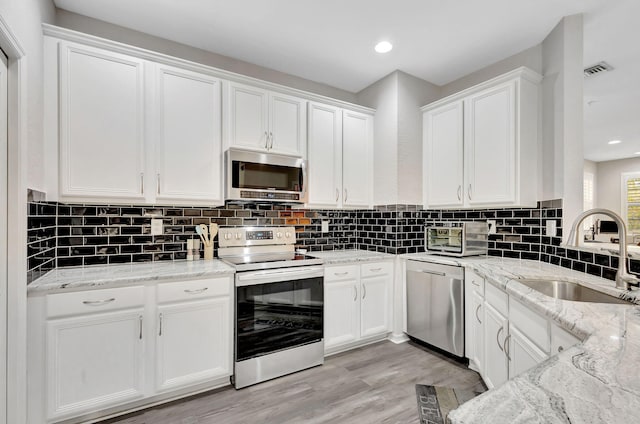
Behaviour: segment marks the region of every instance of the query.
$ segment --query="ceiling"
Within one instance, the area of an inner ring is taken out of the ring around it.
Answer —
[[[640,132],[638,82],[640,55],[631,41],[640,39],[640,25],[634,25],[631,18],[640,16],[638,0],[404,0],[393,2],[386,0],[134,0],[53,0],[57,7],[125,27],[322,83],[356,93],[397,69],[438,85],[445,84],[540,43],[563,16],[579,13],[585,13],[585,66],[604,60],[617,68],[613,72],[585,81],[585,98],[591,102],[585,109],[585,157],[594,160],[607,160],[619,157],[628,157],[640,149]],[[395,45],[390,53],[380,55],[372,49],[380,40],[388,40]],[[605,143],[613,137],[625,142],[613,148]],[[628,153],[633,139],[638,145]]]

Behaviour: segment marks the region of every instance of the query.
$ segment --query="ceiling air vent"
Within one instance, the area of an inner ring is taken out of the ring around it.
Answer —
[[[585,68],[583,72],[585,77],[590,77],[609,71],[613,70],[613,67],[607,63],[603,61],[600,62],[592,66]]]

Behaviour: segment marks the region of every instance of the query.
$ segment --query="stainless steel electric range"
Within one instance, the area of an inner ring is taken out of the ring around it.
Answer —
[[[322,260],[295,252],[296,235],[294,227],[224,227],[219,229],[219,244],[218,257],[236,268],[235,287],[235,350],[234,385],[236,389],[322,364],[324,356],[323,331],[323,305],[324,297]]]

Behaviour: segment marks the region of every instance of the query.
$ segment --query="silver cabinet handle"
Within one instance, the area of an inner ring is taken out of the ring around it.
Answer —
[[[347,275],[350,272],[334,272],[334,275],[337,276]]]
[[[140,173],[141,192],[142,195],[144,195],[144,173]]]
[[[204,292],[209,289],[207,288],[209,287],[203,287],[205,288],[196,289],[190,290],[192,289],[185,289],[184,292],[188,294],[199,294]]]
[[[339,199],[339,190],[340,189],[336,188],[336,203]]]
[[[161,312],[159,315],[159,336],[162,336],[163,317],[163,315]]]
[[[461,198],[462,192],[461,194],[462,189],[462,185],[459,185],[457,190],[457,194],[458,200],[462,200],[462,196]]]
[[[270,132],[269,135],[269,137],[271,141],[269,146],[269,150],[273,149],[274,140],[272,132]]]
[[[161,194],[160,189],[160,175],[158,172],[157,177],[157,194],[159,195]]]
[[[358,296],[357,293],[357,288],[354,284],[353,288],[354,286],[354,302],[357,301]]]
[[[496,340],[499,347],[501,351],[505,351],[504,350],[500,341],[499,342],[499,337],[500,333],[504,330],[504,327],[501,327],[498,331],[496,336]]]
[[[371,272],[378,272],[382,270],[382,268],[373,268],[375,269],[370,269]]]
[[[503,349],[507,357],[508,361],[511,361],[509,350],[508,348],[509,346],[508,342],[511,337],[511,334],[510,334],[505,338],[504,345],[504,349]]]
[[[362,293],[362,299],[364,300],[366,296],[366,286],[364,283],[362,286],[363,295]]]
[[[346,188],[344,190],[344,202],[347,202],[348,194],[348,192]]]
[[[139,339],[141,340],[143,336],[143,317],[141,314],[139,317]]]
[[[469,184],[468,189],[468,199],[471,200],[472,200],[472,186],[473,185]]]
[[[266,131],[264,132],[265,138],[265,143],[264,148],[268,150],[269,143],[269,139],[268,132]]]
[[[427,270],[420,270],[421,273],[429,274],[433,275],[442,276],[446,276],[446,273],[442,272],[433,271]]]
[[[471,284],[473,284],[473,285],[478,287],[481,285],[477,283],[476,284],[475,280],[471,280]]]
[[[115,298],[111,298],[107,299],[94,301],[83,301],[82,303],[89,306],[101,306],[112,302],[115,301]]]
[[[480,303],[476,309],[475,313],[477,321],[481,324],[482,324],[482,322],[479,317],[478,313],[481,307],[482,307],[482,303],[481,305]]]

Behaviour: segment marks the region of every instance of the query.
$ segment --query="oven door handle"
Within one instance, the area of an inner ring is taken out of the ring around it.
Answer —
[[[272,270],[268,270],[252,272],[241,272],[236,274],[236,286],[247,286],[273,282],[287,281],[306,278],[322,277],[325,274],[323,268],[319,267],[305,267],[303,268]]]

